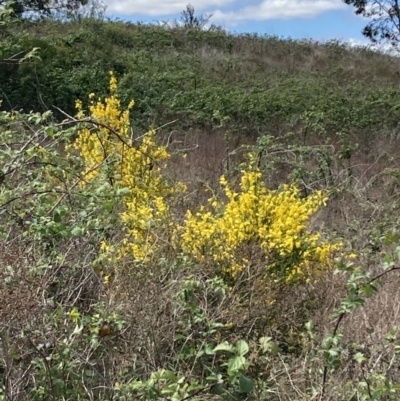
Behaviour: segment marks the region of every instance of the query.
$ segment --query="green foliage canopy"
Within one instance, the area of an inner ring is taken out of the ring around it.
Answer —
[[[346,4],[354,6],[356,14],[371,19],[364,28],[362,33],[374,43],[389,43],[392,45],[398,45],[400,38],[400,13],[399,2],[396,0],[343,0]]]
[[[75,12],[82,6],[86,5],[88,2],[88,0],[14,0],[11,5],[13,12],[15,16],[21,17],[25,14],[28,13],[37,17],[48,17],[55,14],[62,14],[67,16]],[[8,1],[5,0],[0,0],[0,7],[4,7]]]

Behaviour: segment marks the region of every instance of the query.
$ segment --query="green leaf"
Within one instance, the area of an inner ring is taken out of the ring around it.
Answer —
[[[384,238],[384,244],[389,246],[400,241],[400,234],[393,231],[391,231],[387,233]],[[396,249],[397,250],[398,246]]]
[[[201,351],[204,354],[208,355],[214,355],[214,351],[215,351],[211,344],[206,344],[205,349],[200,351],[199,352],[198,354],[200,354]]]
[[[47,136],[52,137],[54,136],[55,132],[54,128],[52,127],[46,127],[44,131]]]
[[[224,388],[221,385],[217,384],[215,385],[213,385],[210,389],[210,393],[214,395],[223,395],[225,391],[224,392]]]
[[[173,382],[177,381],[177,377],[175,373],[173,371],[169,370],[165,370],[163,373],[162,378],[169,380]]]
[[[69,315],[72,322],[76,323],[80,316],[80,314],[77,308],[74,307],[70,312]]]
[[[239,383],[240,391],[246,394],[248,394],[252,391],[254,387],[254,383],[252,379],[245,376],[241,376],[239,380]]]
[[[361,352],[357,352],[353,357],[353,359],[359,363],[360,364],[366,360],[366,359],[362,353]]]
[[[274,342],[273,342],[271,337],[261,337],[259,340],[261,348],[261,350],[265,353],[269,353],[273,355],[277,355],[279,353],[279,349],[278,345]]]
[[[218,383],[222,383],[223,381],[223,377],[221,373],[215,373],[206,377],[206,381],[210,381],[212,382],[214,381]]]
[[[195,391],[202,389],[204,389],[205,386],[203,384],[197,383],[191,383],[187,388],[187,390],[188,392]]]
[[[79,322],[79,319],[76,324],[75,328],[72,334],[76,334],[80,333],[83,329],[83,325],[82,322]]]
[[[57,212],[56,212],[53,217],[54,222],[56,223],[60,223],[61,221],[61,215]]]
[[[366,298],[370,298],[372,296],[377,292],[377,288],[374,285],[370,284],[364,284],[360,286],[360,292],[361,290],[364,294]]]
[[[142,389],[146,387],[146,383],[140,382],[142,381],[137,381],[132,382],[129,384],[129,388],[133,390],[137,390]],[[122,389],[122,384],[121,387]]]
[[[21,63],[25,61],[30,59],[34,59],[41,60],[40,56],[38,54],[39,49],[40,51],[40,47],[35,47],[30,51],[21,59],[18,61]]]
[[[235,348],[226,341],[216,346],[213,350],[214,353],[218,351],[223,351],[234,352]]]
[[[229,359],[228,364],[228,371],[231,373],[235,373],[239,371],[246,363],[246,359],[242,356],[241,355],[237,355]]]
[[[81,237],[83,234],[83,229],[80,227],[77,226],[75,227],[71,230],[71,234],[76,237]]]
[[[243,340],[239,340],[236,344],[236,347],[237,353],[239,356],[243,356],[247,354],[249,350],[249,347],[247,343]]]

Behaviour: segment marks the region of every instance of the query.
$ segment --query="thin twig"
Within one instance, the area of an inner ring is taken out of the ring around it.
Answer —
[[[69,118],[69,121],[64,121],[61,123],[57,124],[57,126],[68,125],[66,124],[88,123],[99,126],[105,128],[111,132],[125,145],[129,147],[133,147],[125,141],[120,134],[111,127],[103,123],[101,123],[89,117],[82,119],[76,119],[65,112],[59,108],[55,106],[52,106],[56,109],[63,114]]]
[[[324,396],[325,396],[325,392],[328,374],[328,367],[329,366],[325,365],[323,373],[323,377],[320,395],[319,400],[322,401]],[[400,270],[400,267],[392,267],[392,268],[381,273],[369,280],[366,284],[370,284],[384,276],[394,271]],[[339,327],[344,318],[349,312],[342,312],[338,317],[333,332],[333,337],[337,334]]]

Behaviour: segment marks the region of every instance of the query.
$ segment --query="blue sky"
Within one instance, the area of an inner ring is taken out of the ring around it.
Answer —
[[[347,41],[357,44],[368,43],[362,36],[361,31],[367,20],[355,15],[352,7],[344,4],[341,0],[202,0],[171,0],[155,1],[141,0],[104,0],[107,7],[106,15],[126,20],[149,22],[172,20],[179,17],[180,13],[189,2],[193,5],[197,14],[203,14],[214,13],[211,22],[224,26],[227,30],[238,33],[247,32],[254,32],[298,39],[309,38],[321,41],[336,39]]]
[[[286,37],[291,37],[297,39],[310,38],[318,40],[342,39],[346,41],[350,39],[364,41],[361,31],[366,22],[359,17],[353,15],[350,6],[348,9],[331,11],[325,12],[311,18],[300,17],[291,19],[274,19],[263,21],[250,21],[229,29],[238,32],[247,32],[252,31]]]

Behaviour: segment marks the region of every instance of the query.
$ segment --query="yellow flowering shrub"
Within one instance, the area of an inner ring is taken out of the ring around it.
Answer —
[[[95,100],[95,94],[90,94],[89,118],[91,122],[98,125],[95,131],[91,125],[80,129],[73,147],[80,152],[85,164],[85,168],[82,185],[102,180],[107,182],[116,188],[125,188],[127,193],[124,197],[124,206],[120,216],[126,230],[121,244],[116,248],[107,243],[101,245],[103,252],[112,254],[117,259],[127,255],[131,256],[136,260],[145,260],[150,257],[156,248],[157,238],[153,229],[167,222],[168,208],[165,197],[176,190],[165,181],[159,163],[169,158],[166,147],[156,145],[154,129],[150,131],[137,140],[132,141],[129,117],[129,109],[135,104],[132,100],[126,110],[121,111],[121,102],[116,94],[117,82],[115,76],[111,73],[109,89],[111,95],[104,99]],[[76,104],[79,119],[87,118],[82,106],[82,102],[78,100]]]
[[[340,244],[331,244],[321,241],[319,233],[311,233],[307,228],[311,217],[327,200],[326,196],[319,191],[304,199],[299,196],[299,189],[292,185],[285,185],[279,190],[267,190],[262,181],[262,174],[258,171],[243,171],[242,173],[239,193],[232,190],[225,178],[221,177],[220,182],[224,190],[228,202],[224,202],[215,196],[209,199],[210,209],[202,206],[197,213],[187,212],[186,220],[181,230],[181,245],[184,251],[200,262],[206,262],[221,272],[229,274],[235,280],[245,268],[251,268],[253,264],[258,263],[265,265],[266,276],[276,282],[283,280],[287,283],[306,281],[327,269],[330,263],[333,251],[340,249]]]
[[[319,191],[304,199],[300,198],[298,187],[287,185],[278,190],[269,190],[263,185],[261,172],[255,167],[250,154],[250,166],[242,170],[240,190],[236,193],[223,176],[220,181],[225,193],[226,201],[215,196],[209,199],[210,207],[202,206],[197,213],[187,212],[183,226],[176,228],[173,235],[176,247],[200,262],[211,265],[216,272],[223,272],[235,280],[244,269],[263,264],[266,276],[274,282],[292,283],[306,281],[327,270],[334,251],[340,248],[340,244],[332,244],[322,241],[318,233],[311,233],[308,229],[310,218],[327,200],[326,195]],[[168,159],[169,155],[165,147],[157,145],[154,130],[147,133],[137,140],[132,141],[129,117],[129,109],[134,106],[133,100],[126,110],[121,111],[121,104],[116,92],[118,82],[112,73],[110,79],[110,96],[96,101],[94,93],[89,95],[90,104],[87,117],[81,101],[76,102],[78,119],[89,119],[91,123],[79,129],[78,135],[73,145],[74,149],[78,150],[84,161],[84,168],[81,186],[92,184],[98,188],[100,183],[106,182],[115,188],[124,189],[123,203],[119,213],[124,229],[123,237],[118,245],[105,242],[100,245],[104,255],[114,262],[125,256],[141,261],[148,261],[162,242],[169,242],[173,224],[166,198],[170,195],[182,190],[183,186],[178,185],[172,186],[165,180],[160,163]],[[160,229],[168,232],[167,237],[160,238]]]

